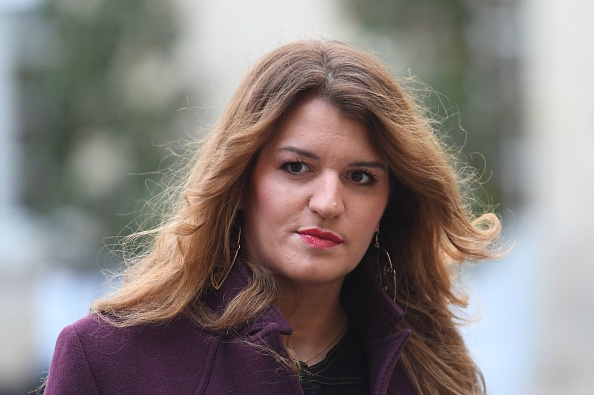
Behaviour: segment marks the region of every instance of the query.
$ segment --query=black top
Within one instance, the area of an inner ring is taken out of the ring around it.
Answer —
[[[364,349],[360,340],[356,333],[349,329],[345,335],[337,345],[329,351],[325,359],[317,364],[308,367],[305,363],[301,363],[301,378],[303,390],[305,395],[369,395],[369,384],[367,360]]]

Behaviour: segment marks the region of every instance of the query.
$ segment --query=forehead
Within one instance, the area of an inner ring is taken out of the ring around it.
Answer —
[[[314,96],[300,101],[290,109],[269,141],[265,145],[264,150],[276,149],[280,146],[293,144],[307,148],[314,148],[330,150],[335,149],[340,149],[344,151],[349,151],[353,154],[372,156],[379,160],[380,154],[374,145],[370,137],[370,132],[366,124],[361,120],[345,114],[335,105],[326,99],[318,96]]]

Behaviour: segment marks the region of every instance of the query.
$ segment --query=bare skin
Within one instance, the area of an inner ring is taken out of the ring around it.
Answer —
[[[318,287],[317,289],[311,289],[303,290],[303,294],[300,299],[283,297],[279,308],[293,328],[293,333],[283,339],[286,347],[293,352],[298,359],[310,366],[314,365],[324,360],[327,354],[340,340],[346,331],[348,324],[347,316],[339,300],[340,288],[332,290]]]

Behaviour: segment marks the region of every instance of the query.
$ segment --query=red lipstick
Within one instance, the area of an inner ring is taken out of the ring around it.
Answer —
[[[329,248],[337,246],[343,242],[342,238],[335,234],[331,232],[325,232],[320,230],[316,228],[307,229],[301,230],[297,232],[305,244],[306,244],[315,248]]]

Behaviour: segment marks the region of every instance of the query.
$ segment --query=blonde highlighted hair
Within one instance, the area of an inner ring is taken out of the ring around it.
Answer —
[[[390,200],[381,221],[380,244],[392,255],[397,273],[396,301],[407,313],[397,329],[412,328],[413,334],[402,354],[403,367],[419,394],[475,394],[485,391],[481,374],[469,355],[457,328],[452,306],[465,306],[466,301],[454,292],[452,280],[453,268],[464,262],[498,257],[499,251],[493,243],[500,231],[500,221],[492,212],[474,217],[461,191],[464,181],[457,172],[455,159],[435,135],[424,111],[396,81],[381,63],[370,56],[340,42],[310,40],[287,44],[266,55],[248,74],[235,93],[221,119],[196,155],[169,220],[153,231],[155,237],[150,251],[125,270],[123,284],[110,298],[95,302],[94,310],[119,326],[166,321],[181,313],[189,314],[203,327],[221,331],[237,327],[256,317],[276,299],[273,276],[260,266],[250,265],[253,281],[221,312],[215,314],[204,304],[204,295],[211,288],[210,275],[218,265],[228,265],[231,259],[232,230],[239,217],[239,207],[253,163],[262,147],[294,104],[307,95],[318,95],[336,105],[343,113],[361,120],[367,125],[371,140],[390,166],[392,190]],[[375,268],[380,278],[382,270]]]

